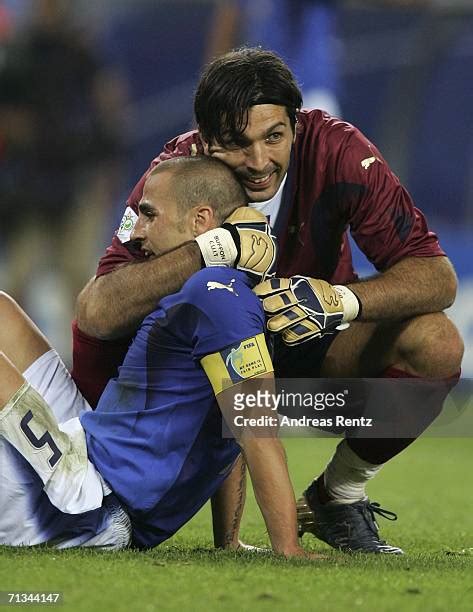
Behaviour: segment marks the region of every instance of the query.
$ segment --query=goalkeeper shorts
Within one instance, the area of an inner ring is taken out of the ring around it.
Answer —
[[[273,361],[276,378],[316,378],[320,376],[320,372],[323,362],[330,347],[339,332],[336,331],[329,334],[325,334],[322,338],[309,341],[299,345],[291,346],[286,345],[278,335],[274,338],[273,353]]]

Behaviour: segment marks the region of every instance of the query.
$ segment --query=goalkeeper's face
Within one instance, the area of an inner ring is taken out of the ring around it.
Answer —
[[[194,209],[189,210],[185,215],[179,214],[177,205],[172,188],[173,172],[163,172],[150,177],[145,184],[142,198],[139,204],[139,216],[134,228],[131,238],[140,242],[142,249],[147,256],[160,255],[180,245],[189,240],[194,240],[195,234]]]
[[[251,107],[248,113],[248,123],[243,133],[235,142],[230,138],[223,145],[216,142],[206,144],[206,153],[221,160],[232,169],[243,186],[251,202],[260,202],[268,200],[275,195],[289,167],[291,151],[295,136],[285,107],[271,104],[262,104]]]

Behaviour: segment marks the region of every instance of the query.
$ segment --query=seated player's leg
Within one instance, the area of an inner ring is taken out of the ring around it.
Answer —
[[[0,543],[11,545],[29,545],[48,542],[59,548],[74,546],[99,546],[103,548],[122,548],[128,544],[131,530],[129,519],[113,495],[103,501],[103,480],[88,460],[84,433],[77,417],[59,426],[44,399],[32,388],[4,354],[0,353],[0,402],[5,402],[7,395],[12,394],[6,403],[0,407],[0,435],[27,460],[30,466],[22,466],[14,461],[14,455],[4,455],[13,459],[10,469],[2,469],[0,480],[8,495],[8,484],[13,482],[17,496],[23,503],[23,514],[14,517],[22,530],[5,531],[5,524],[11,519],[12,509],[8,503],[5,507],[5,516],[0,517]],[[46,496],[38,489],[38,476],[43,483]],[[30,465],[36,474],[31,476]]]
[[[78,392],[60,358],[37,327],[13,299],[0,291],[0,350],[13,365],[53,408],[57,419],[61,422],[78,415],[89,407]],[[28,540],[34,541],[36,534],[33,507],[40,504],[42,494],[42,484],[29,467],[25,459],[0,435],[0,464],[2,468],[0,483],[0,541],[15,541],[24,537]],[[0,405],[4,405],[13,393],[2,387],[3,397]],[[22,521],[26,525],[24,529],[18,530]],[[30,493],[25,497],[25,489]]]
[[[341,442],[323,474],[312,483],[298,503],[300,534],[310,531],[333,546],[347,550],[384,553],[400,553],[400,549],[388,545],[379,539],[374,514],[377,513],[394,520],[396,516],[370,503],[365,492],[366,483],[378,473],[384,463],[400,452],[416,439],[440,413],[445,397],[458,378],[464,346],[455,327],[443,313],[433,313],[394,324],[352,323],[350,329],[338,334],[328,350],[320,372],[321,377],[346,378],[354,377],[421,378],[432,379],[432,393],[417,414],[409,415],[410,432],[409,437],[351,438]],[[396,399],[390,398],[392,410]],[[384,403],[389,410],[389,402]]]
[[[58,421],[62,422],[68,419],[79,415],[90,408],[78,391],[61,359],[38,328],[13,299],[3,292],[0,292],[0,350],[26,379],[42,396],[51,407]]]
[[[56,546],[63,547],[76,545],[113,546],[124,541],[123,534],[119,533],[121,528],[117,516],[118,512],[109,498],[104,507],[77,517],[72,517],[62,513],[52,504],[43,490],[43,484],[24,457],[0,434],[0,543],[11,545],[31,545],[54,540]],[[78,416],[90,408],[78,391],[60,358],[34,324],[14,301],[5,294],[0,292],[0,350],[3,354],[0,359],[0,406],[4,406],[25,384],[25,379],[33,388],[25,388],[25,392],[19,402],[38,402],[43,406],[43,399],[53,407],[55,425]],[[34,434],[34,423],[24,421],[24,429],[35,440],[27,442],[33,450],[42,436]],[[76,419],[64,426],[65,430],[77,430]],[[92,470],[85,482],[91,480]],[[35,394],[35,388],[41,395]],[[49,448],[46,440],[45,449]]]
[[[0,351],[0,411],[2,406],[6,405],[10,398],[14,396],[26,381],[21,374],[8,358],[6,357],[4,353]]]
[[[71,419],[60,427],[50,408],[42,397],[24,378],[18,370],[4,354],[0,352],[0,433],[30,464],[43,482],[45,491],[53,504],[62,512],[76,514],[89,511],[100,507],[103,499],[103,485],[102,480],[88,459],[84,432],[77,418]]]
[[[34,323],[19,306],[15,301],[4,292],[0,292],[0,351],[4,353],[20,372],[24,371],[37,359],[51,348],[47,340]]]

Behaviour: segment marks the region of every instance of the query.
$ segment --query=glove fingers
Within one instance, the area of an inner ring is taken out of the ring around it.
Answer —
[[[261,223],[264,226],[266,223],[266,218],[264,214],[256,209],[251,208],[247,206],[239,207],[225,219],[224,223],[241,224],[243,226],[247,224]]]
[[[320,338],[322,334],[319,326],[309,319],[306,319],[301,322],[293,325],[289,328],[283,331],[282,338],[284,343],[290,346],[300,344],[306,341]]]
[[[285,291],[280,293],[269,296],[263,299],[263,307],[266,314],[271,315],[289,309],[298,304],[298,300],[292,291]]]
[[[297,324],[307,319],[307,315],[302,308],[296,306],[269,318],[267,322],[267,327],[270,332],[278,333],[284,330],[289,326],[293,327]]]
[[[332,285],[325,281],[302,276],[295,276],[290,279],[275,278],[261,284],[255,288],[256,294],[263,299],[263,305],[265,313],[269,318],[266,326],[270,332],[280,333],[284,342],[288,345],[296,345],[312,339],[317,339],[326,333],[332,332],[336,326],[340,324],[343,318],[343,304],[339,294]]]
[[[259,298],[264,298],[280,292],[289,289],[290,285],[290,279],[284,278],[272,278],[272,279],[261,282],[252,289]]]

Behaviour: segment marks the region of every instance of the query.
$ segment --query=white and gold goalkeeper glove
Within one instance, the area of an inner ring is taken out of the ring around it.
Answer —
[[[361,309],[361,303],[355,293],[345,286],[339,285],[331,285],[326,281],[298,275],[290,278],[274,278],[261,283],[255,287],[254,291],[262,301],[267,321],[267,327],[270,332],[282,334],[283,341],[289,345],[296,345],[322,336],[338,329],[345,329],[349,323],[359,316]]]
[[[234,267],[246,272],[257,282],[263,281],[274,274],[273,269],[276,257],[276,244],[265,216],[257,210],[247,207],[239,207],[227,218],[222,226],[208,231],[196,237],[205,267],[220,266]]]

